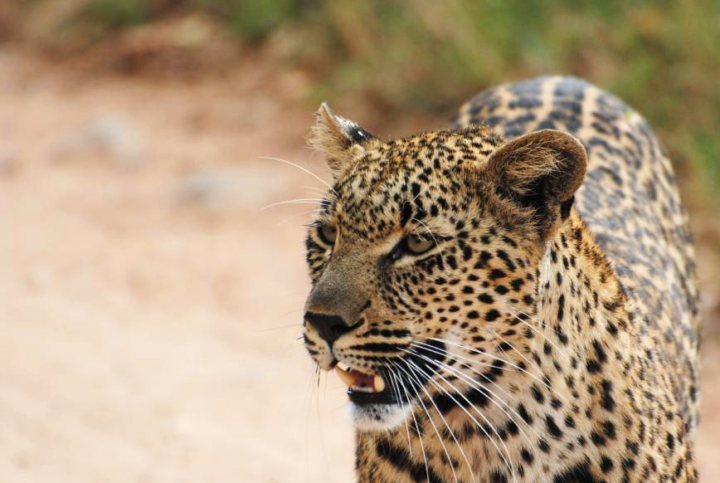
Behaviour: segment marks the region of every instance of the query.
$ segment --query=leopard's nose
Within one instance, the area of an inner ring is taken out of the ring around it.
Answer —
[[[343,335],[352,331],[362,323],[362,320],[352,324],[346,322],[341,316],[317,313],[308,311],[304,316],[306,321],[315,328],[322,339],[332,346],[335,341]]]

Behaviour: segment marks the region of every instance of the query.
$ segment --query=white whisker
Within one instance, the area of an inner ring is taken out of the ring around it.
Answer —
[[[521,315],[527,318],[531,318],[529,315],[519,310],[515,312],[516,309],[513,308],[507,304],[505,304],[505,309],[516,319],[528,327],[537,334],[544,338],[545,340],[561,354],[565,355],[569,359],[571,358],[570,355],[553,341],[544,333],[525,320]]]
[[[490,395],[489,400],[504,413],[507,418],[517,424],[518,420],[514,418],[501,406],[501,404],[508,408],[519,420],[535,433],[538,438],[542,438],[534,427],[525,422],[517,411],[505,401],[496,393],[489,388],[481,384],[458,369],[436,360],[431,359],[416,352],[413,352],[416,356],[424,358],[428,362],[446,370],[464,379],[470,387],[477,390],[487,396]],[[510,396],[503,388],[481,372],[469,367],[468,369],[472,372],[483,378]],[[523,435],[528,443],[532,446],[532,443],[520,424],[518,428]]]
[[[452,460],[441,435],[421,398],[417,397],[418,401],[423,408],[427,415],[428,419],[434,430],[444,451],[448,461],[448,465],[452,472],[455,483],[459,482],[458,481]],[[458,445],[457,441],[453,433],[439,409],[425,389],[421,384],[418,384],[428,397],[435,408],[436,411],[448,429]],[[401,370],[406,373],[409,377],[413,377],[412,370],[411,372],[409,366],[406,372],[400,365],[395,365]],[[417,382],[419,380],[415,378]]]
[[[486,356],[502,362],[519,371],[526,374],[541,384],[556,395],[565,402],[568,400],[538,376],[519,366],[508,360],[473,347],[460,344],[438,338],[418,336],[430,340],[437,341],[464,349],[471,353]],[[452,355],[455,357],[467,361],[474,364],[495,367],[494,365],[485,363],[455,354]]]
[[[273,207],[292,204],[309,204],[316,205],[325,201],[324,199],[316,198],[297,198],[299,199],[286,200],[273,203],[264,206],[257,211],[261,212]]]
[[[485,422],[493,431],[503,446],[507,454],[508,460],[504,457],[500,448],[492,437],[478,420],[470,414],[470,412],[461,405],[454,396],[440,386],[433,380],[432,376],[428,374],[411,361],[409,361],[418,371],[422,372],[437,389],[448,396],[476,425],[485,435],[494,447],[507,466],[512,470],[512,467],[509,462],[509,451],[502,441],[496,429],[484,415],[474,406],[470,404],[473,409]],[[466,397],[458,392],[456,388],[435,371],[436,375],[441,378],[444,382],[452,387],[466,402],[471,403]],[[432,402],[432,399],[428,393],[428,397]],[[416,378],[416,382],[421,383]]]
[[[423,441],[422,435],[414,410],[411,410],[411,415],[413,419],[421,450],[425,467],[426,472],[426,476],[428,483],[430,480],[429,467]],[[402,387],[407,399],[409,404],[412,399],[408,391],[407,387],[400,377],[398,377],[398,382]],[[418,400],[419,397],[416,390],[415,395]]]
[[[334,193],[335,191],[330,184],[323,180],[321,177],[307,169],[297,164],[290,161],[275,157],[267,156],[260,156],[257,158],[279,162],[292,166],[302,171],[311,176],[327,187],[331,191]]]

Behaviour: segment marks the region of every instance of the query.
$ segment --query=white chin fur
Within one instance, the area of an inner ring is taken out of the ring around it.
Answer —
[[[404,422],[409,415],[411,409],[411,405],[389,404],[385,404],[357,405],[350,402],[350,413],[355,427],[361,430],[387,430],[395,428]]]

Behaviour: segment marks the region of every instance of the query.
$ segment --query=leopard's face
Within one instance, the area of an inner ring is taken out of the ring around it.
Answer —
[[[517,355],[528,352],[529,329],[526,321],[532,315],[537,268],[543,253],[543,233],[559,216],[538,224],[538,210],[520,205],[502,192],[506,179],[498,177],[496,164],[506,163],[506,155],[494,155],[500,140],[485,128],[426,134],[386,144],[354,125],[335,116],[347,137],[342,145],[352,162],[332,164],[341,154],[324,145],[336,178],[307,234],[307,256],[313,287],[305,306],[304,339],[308,352],[322,370],[335,369],[347,385],[354,420],[359,429],[391,428],[405,421],[411,409],[418,406],[474,403],[486,393],[476,388],[515,371]]]
[[[492,373],[502,366],[502,352],[523,346],[521,321],[531,306],[535,259],[532,237],[509,229],[507,220],[498,220],[494,196],[482,194],[476,172],[486,160],[478,150],[473,156],[461,152],[462,138],[439,138],[423,147],[418,139],[368,149],[361,161],[337,181],[308,232],[307,255],[314,287],[306,308],[305,340],[309,353],[322,369],[329,370],[340,364],[341,377],[347,382],[355,421],[360,427],[388,427],[399,423],[419,396],[429,397],[444,391],[455,393],[467,386],[475,371]]]

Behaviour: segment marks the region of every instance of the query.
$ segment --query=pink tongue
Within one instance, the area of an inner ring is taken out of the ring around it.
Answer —
[[[354,381],[354,386],[373,389],[374,387],[374,376],[366,374],[351,369],[349,372],[352,377],[353,377]]]

